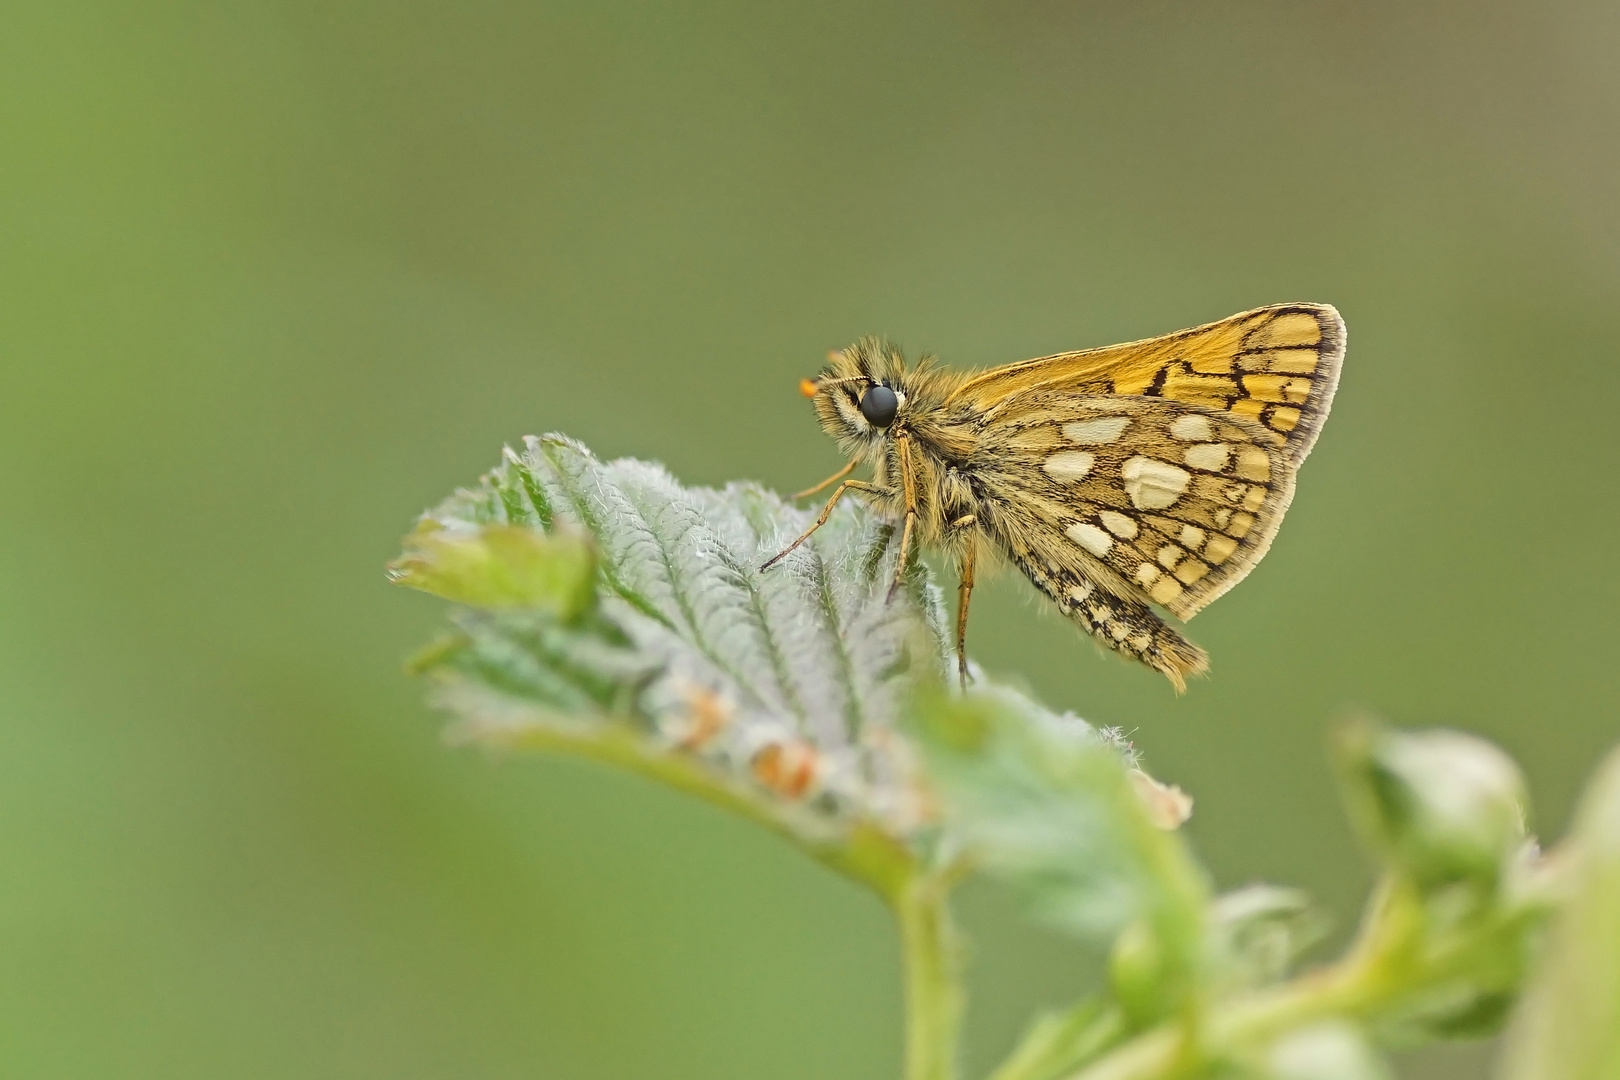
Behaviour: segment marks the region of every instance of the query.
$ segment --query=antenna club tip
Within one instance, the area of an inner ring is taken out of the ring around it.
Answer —
[[[818,391],[818,386],[815,380],[804,378],[798,384],[799,391],[805,398],[814,398]]]

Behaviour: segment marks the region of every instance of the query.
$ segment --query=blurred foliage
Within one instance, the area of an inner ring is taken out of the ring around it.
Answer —
[[[1570,850],[1570,896],[1559,913],[1548,958],[1535,978],[1506,1053],[1505,1080],[1593,1080],[1620,1075],[1620,750],[1610,754],[1584,798]]]
[[[465,4],[16,0],[0,34],[0,731],[0,1064],[28,1077],[811,1077],[892,1078],[900,1056],[896,937],[876,902],[772,838],[663,789],[589,764],[444,753],[399,660],[432,635],[442,605],[382,582],[402,524],[527,434],[566,427],[606,455],[655,456],[703,484],[743,476],[794,491],[840,464],[792,386],[832,348],[877,332],[967,366],[1146,336],[1276,300],[1333,301],[1351,326],[1345,381],[1277,544],[1258,571],[1193,625],[1215,671],[1180,699],[1034,609],[1011,575],[980,587],[971,645],[990,673],[1017,671],[1034,695],[1127,730],[1154,770],[1199,797],[1189,829],[1221,891],[1258,879],[1303,885],[1345,933],[1370,875],[1337,808],[1323,747],[1326,724],[1349,708],[1476,730],[1508,750],[1537,794],[1536,831],[1558,836],[1620,710],[1610,664],[1620,568],[1596,556],[1620,511],[1591,485],[1618,470],[1613,315],[1620,297],[1619,14],[1611,3],[1357,4]],[[981,1073],[1002,1057],[1033,1009],[1057,1010],[1107,977],[1095,952],[1026,925],[999,887],[968,886],[960,915],[977,943],[964,1056]],[[1411,1076],[1478,1077],[1482,1051],[1413,1057]]]

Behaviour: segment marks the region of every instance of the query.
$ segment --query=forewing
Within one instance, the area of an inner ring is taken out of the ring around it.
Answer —
[[[1142,396],[1091,398],[1055,397],[1041,391],[1013,398],[1000,416],[983,430],[971,466],[987,507],[987,528],[1013,552],[1026,551],[1060,577],[1080,573],[1118,593],[1159,604],[1186,620],[1243,578],[1265,554],[1292,496],[1294,471],[1285,452],[1257,422],[1192,404]]]
[[[1182,402],[1233,415],[1257,426],[1257,441],[1282,448],[1289,464],[1296,468],[1309,453],[1328,411],[1337,383],[1345,347],[1345,327],[1336,309],[1328,305],[1299,303],[1258,308],[1217,322],[1144,341],[1044,357],[987,371],[966,381],[949,401],[992,416],[1011,399],[1040,391],[1068,394],[1149,396]]]

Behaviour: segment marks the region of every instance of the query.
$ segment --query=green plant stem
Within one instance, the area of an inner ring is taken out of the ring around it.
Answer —
[[[1325,972],[1318,976],[1294,981],[1275,994],[1257,995],[1225,1009],[1212,1010],[1207,1016],[1204,1037],[1208,1047],[1233,1047],[1262,1044],[1271,1036],[1323,1018],[1358,1013],[1363,988],[1336,972]],[[1189,1066],[1184,1029],[1179,1024],[1163,1025],[1137,1037],[1074,1075],[1072,1080],[1164,1080],[1184,1074]]]
[[[906,1025],[904,1080],[955,1080],[957,1073],[957,1035],[962,1003],[958,945],[947,902],[949,882],[940,875],[917,875],[892,897],[899,924],[902,952]]]
[[[1422,905],[1409,883],[1392,878],[1382,882],[1368,906],[1360,934],[1347,955],[1335,965],[1301,976],[1280,986],[1250,994],[1208,1011],[1195,1053],[1189,1057],[1184,1025],[1167,1023],[1142,1034],[1070,1076],[1070,1080],[1166,1080],[1185,1075],[1211,1057],[1258,1049],[1284,1032],[1333,1017],[1367,1022],[1464,970],[1479,947],[1490,947],[1499,924],[1487,922],[1440,948],[1420,948]]]

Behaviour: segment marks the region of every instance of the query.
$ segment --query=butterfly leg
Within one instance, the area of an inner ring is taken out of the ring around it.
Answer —
[[[886,600],[891,600],[901,585],[909,558],[912,538],[913,526],[916,515],[914,510],[907,510],[905,515],[895,572]]]
[[[909,560],[913,530],[917,515],[917,507],[914,476],[911,464],[909,439],[902,436],[896,438],[900,458],[902,486],[905,504],[905,514],[894,577],[886,598],[890,601],[901,585]]]
[[[760,568],[760,572],[767,570],[804,543],[814,532],[826,523],[838,501],[847,490],[853,490],[888,496],[896,494],[891,490],[875,484],[856,480],[844,480],[837,488],[813,524],[789,546],[767,561]]]
[[[845,467],[815,486],[796,493],[790,497],[796,499],[804,498],[817,493],[848,476],[856,467],[858,461],[850,461]]]
[[[956,648],[960,683],[965,688],[969,678],[965,649],[966,634],[970,599],[975,582],[976,536],[970,534],[963,549],[959,585],[959,598],[956,628]],[[976,518],[971,514],[950,523],[953,528],[967,528],[976,523]]]

